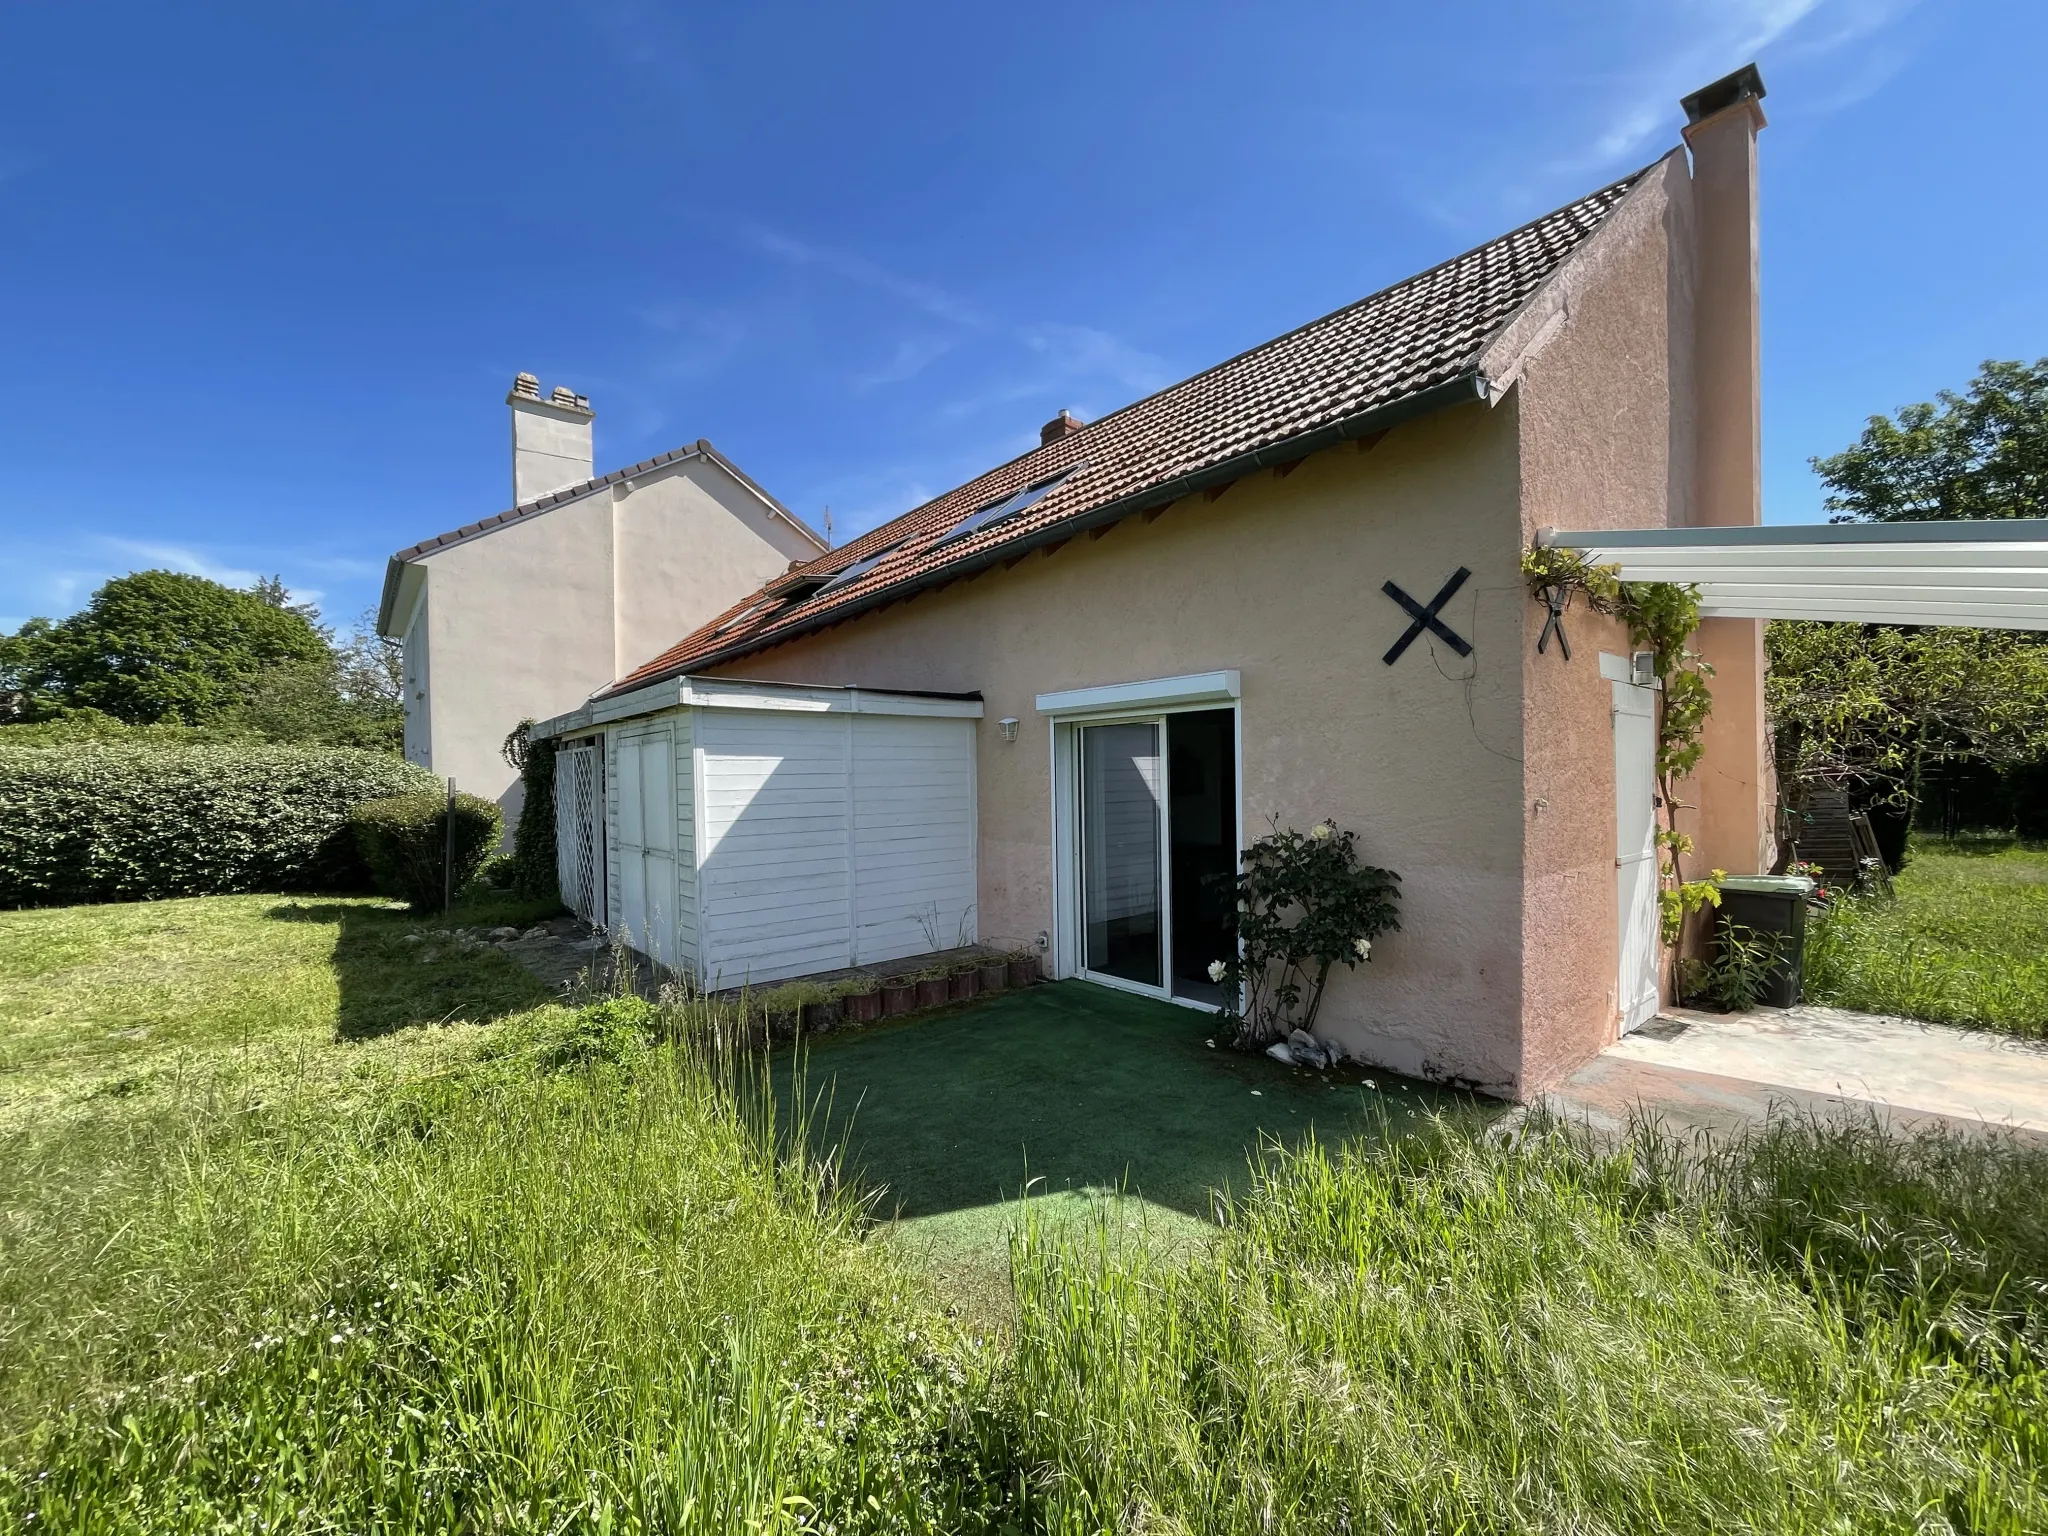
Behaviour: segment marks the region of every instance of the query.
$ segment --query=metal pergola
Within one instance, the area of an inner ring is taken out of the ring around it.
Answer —
[[[2048,519],[1909,523],[1698,527],[1612,531],[1542,531],[1538,545],[1576,550],[1592,562],[1619,565],[1622,580],[1688,583],[1700,589],[1702,617],[1825,620],[1864,623],[2048,630]]]

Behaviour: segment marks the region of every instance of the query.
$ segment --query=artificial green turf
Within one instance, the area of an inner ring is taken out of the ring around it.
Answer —
[[[1217,1188],[1243,1188],[1260,1143],[1294,1145],[1312,1134],[1326,1145],[1396,1130],[1428,1111],[1484,1113],[1483,1101],[1352,1065],[1315,1073],[1212,1045],[1215,1021],[1207,1014],[1077,980],[1004,993],[906,1021],[823,1037],[807,1047],[801,1065],[814,1140],[843,1146],[848,1170],[878,1192],[877,1214],[897,1219],[895,1239],[914,1248],[958,1288],[980,1293],[1008,1272],[1008,1239],[1022,1218],[1026,1184],[1035,1218],[1059,1226],[1107,1213],[1118,1227],[1142,1226],[1152,1238],[1179,1243],[1208,1228]]]

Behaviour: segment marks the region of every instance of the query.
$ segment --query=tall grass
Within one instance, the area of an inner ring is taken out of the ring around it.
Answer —
[[[806,1098],[735,1041],[734,1018],[696,999],[616,999],[580,1010],[547,1007],[478,1026],[466,1045],[375,1057],[374,1092],[340,1092],[356,1043],[294,1076],[282,1051],[237,1074],[196,1070],[167,1090],[85,1100],[81,1111],[0,1134],[0,1531],[369,1532],[1355,1531],[2048,1531],[2048,1150],[2014,1141],[1781,1122],[1730,1142],[1686,1147],[1649,1132],[1610,1150],[1548,1126],[1493,1140],[1449,1124],[1264,1158],[1210,1240],[1168,1247],[1027,1225],[1014,1255],[1015,1313],[999,1338],[976,1339],[896,1246],[871,1240],[869,1204],[800,1122]]]
[[[2015,1148],[1949,1146],[1949,1165],[1873,1134],[1853,1142],[1818,1127],[1786,1127],[1700,1159],[1652,1136],[1611,1157],[1557,1132],[1494,1146],[1439,1126],[1433,1134],[1371,1148],[1315,1149],[1269,1164],[1206,1260],[1167,1270],[1139,1256],[1025,1240],[1016,1260],[1021,1312],[1014,1363],[1020,1429],[1047,1528],[1242,1531],[2040,1530],[2048,1527],[2048,1397],[2039,1311],[2016,1305],[2003,1265],[2044,1274],[2039,1188],[2048,1158]],[[1915,1202],[1953,1210],[1963,1166],[2028,1214],[2025,1241],[2007,1245],[1954,1221],[1897,1232],[1872,1263],[1857,1237]],[[1978,1256],[1934,1274],[1904,1258],[1940,1243]],[[1846,1251],[1848,1280],[1829,1268]]]
[[[766,1117],[772,1094],[734,1092],[726,1060],[697,1042],[647,1046],[613,1013],[551,1010],[529,1018],[484,1066],[421,1085],[388,1113],[337,1126],[307,1104],[207,1106],[119,1148],[54,1141],[0,1173],[0,1207],[9,1213],[0,1346],[0,1528],[64,1530],[777,1530],[828,1520],[843,1529],[953,1527],[981,1495],[971,1470],[942,1475],[959,1429],[973,1349],[881,1249],[857,1240],[863,1207],[827,1164],[795,1155]]]
[[[1979,838],[1950,841],[1916,839],[1909,864],[1896,879],[1896,900],[1846,899],[1811,927],[1805,963],[1806,994],[1813,1000],[1855,1009],[1990,1029],[2029,1039],[2048,1039],[2048,851],[2016,844],[2010,839]]]

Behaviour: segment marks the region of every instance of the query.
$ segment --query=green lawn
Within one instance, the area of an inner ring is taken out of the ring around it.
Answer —
[[[1896,900],[1850,900],[1814,928],[1808,940],[1806,987],[1810,1000],[1853,1009],[1984,1028],[2032,1039],[2048,1038],[2048,849],[1985,836],[1954,841],[1915,839],[1908,863],[1895,880]]]
[[[1471,1135],[1463,1103],[1362,1071],[1324,1078],[1210,1049],[1201,1015],[1062,984],[814,1044],[795,1093],[791,1058],[731,1051],[731,1021],[700,1001],[559,1007],[509,962],[383,904],[239,897],[0,916],[0,1530],[90,1532],[873,1532],[1784,1531],[2043,1531],[2048,1513],[2048,1152],[2015,1143],[1785,1125],[1702,1158],[1650,1137],[1612,1153],[1539,1126],[1510,1138]]]
[[[108,1111],[123,1119],[159,1104],[289,1082],[341,1094],[381,1086],[474,1043],[458,1025],[481,1023],[546,1001],[546,989],[510,960],[447,940],[449,926],[522,919],[537,909],[511,901],[471,904],[444,922],[416,923],[404,909],[381,900],[251,895],[0,913],[0,1130],[39,1128]]]

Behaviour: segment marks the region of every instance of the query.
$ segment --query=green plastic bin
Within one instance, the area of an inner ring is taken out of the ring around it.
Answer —
[[[1804,876],[1734,876],[1721,881],[1721,899],[1718,911],[1717,935],[1729,925],[1786,936],[1768,988],[1760,1002],[1765,1006],[1788,1009],[1801,1001],[1803,952],[1808,904],[1815,882]]]

